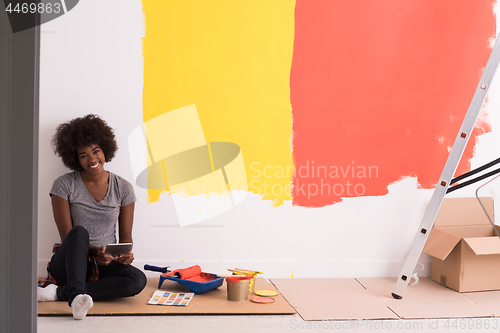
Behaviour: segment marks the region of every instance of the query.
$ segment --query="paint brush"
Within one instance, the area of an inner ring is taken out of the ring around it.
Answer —
[[[236,270],[242,271],[246,271],[251,272],[257,274],[264,274],[264,272],[258,271],[247,270],[247,269],[236,268]]]
[[[248,270],[246,269],[237,268],[235,269],[228,269],[228,271],[229,271],[241,274],[264,274],[263,272],[257,271]]]
[[[248,272],[245,272],[233,269],[227,269],[227,270],[236,274],[248,274]]]

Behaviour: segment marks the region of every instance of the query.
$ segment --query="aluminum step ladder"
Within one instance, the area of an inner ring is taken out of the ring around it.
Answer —
[[[391,295],[397,299],[401,299],[411,279],[427,239],[451,182],[471,134],[488,92],[489,87],[499,64],[500,60],[500,46],[499,37],[497,39],[471,102],[453,146],[425,213],[406,260]]]

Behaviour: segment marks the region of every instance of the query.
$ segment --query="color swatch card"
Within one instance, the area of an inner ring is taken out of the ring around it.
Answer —
[[[194,296],[194,293],[174,293],[166,291],[156,290],[152,297],[148,302],[148,304],[159,305],[187,306],[191,300]]]

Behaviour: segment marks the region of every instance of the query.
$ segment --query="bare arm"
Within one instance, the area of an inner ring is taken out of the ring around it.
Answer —
[[[72,222],[71,218],[69,202],[66,200],[59,197],[55,195],[52,195],[51,198],[52,207],[54,219],[59,233],[60,234],[61,242],[63,242],[69,232],[72,228]]]
[[[134,214],[135,207],[135,203],[131,203],[130,205],[124,206],[120,208],[120,212],[118,220],[119,226],[119,243],[133,243],[132,236],[132,230]],[[125,255],[115,258],[116,261],[122,264],[130,265],[134,259],[133,253],[129,251],[129,254]]]
[[[132,231],[133,221],[134,215],[135,203],[132,203],[128,205],[120,208],[120,212],[118,220],[119,226],[119,243],[132,243]]]
[[[51,198],[52,207],[54,219],[62,242],[63,242],[70,230],[73,228],[70,210],[69,202],[66,200],[55,195],[52,195]],[[100,247],[89,245],[89,255],[96,257],[96,260],[99,265],[108,265],[112,261],[112,257],[104,254],[105,247]]]

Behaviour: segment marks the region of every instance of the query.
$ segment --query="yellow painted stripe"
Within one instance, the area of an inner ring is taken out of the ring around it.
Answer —
[[[295,0],[197,0],[189,1],[167,0],[143,0],[146,30],[143,44],[144,66],[143,118],[144,122],[171,110],[195,103],[207,142],[231,142],[240,146],[247,175],[248,190],[263,195],[263,199],[272,200],[277,204],[290,199],[289,190],[293,173],[279,171],[294,167],[291,150],[292,121],[290,97],[290,72],[293,49]],[[150,191],[150,201],[160,197],[158,192]]]

